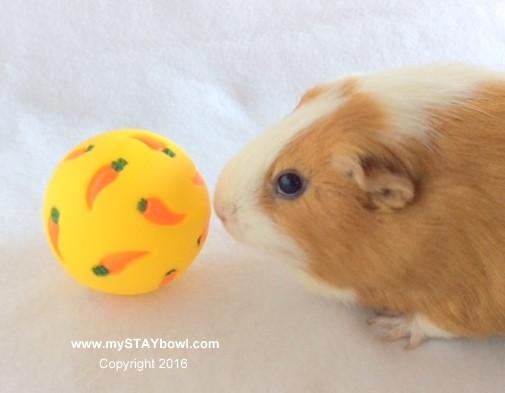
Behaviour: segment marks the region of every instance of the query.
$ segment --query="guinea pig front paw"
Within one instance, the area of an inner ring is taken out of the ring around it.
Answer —
[[[388,341],[394,341],[406,338],[408,339],[408,343],[405,348],[409,350],[417,348],[422,343],[426,337],[423,331],[418,324],[415,315],[405,315],[388,313],[386,314],[378,315],[369,319],[368,323],[383,340]]]

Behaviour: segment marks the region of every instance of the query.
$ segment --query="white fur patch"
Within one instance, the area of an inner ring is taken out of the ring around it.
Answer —
[[[318,293],[327,297],[334,298],[347,305],[353,305],[357,303],[357,299],[356,292],[351,289],[344,289],[335,287],[328,284],[314,276],[305,272],[301,270],[295,270],[297,277],[304,286],[309,290],[313,292]]]
[[[423,333],[425,337],[438,338],[452,338],[456,336],[452,333],[446,331],[432,323],[428,318],[421,314],[417,314],[414,318],[416,324],[419,330]]]
[[[424,143],[428,144],[431,135],[429,122],[430,110],[439,109],[463,102],[483,83],[495,80],[504,80],[504,76],[486,69],[474,66],[454,64],[450,65],[432,65],[415,67],[370,74],[361,76],[359,83],[360,90],[368,93],[382,104],[391,118],[395,132],[392,136],[417,138]]]

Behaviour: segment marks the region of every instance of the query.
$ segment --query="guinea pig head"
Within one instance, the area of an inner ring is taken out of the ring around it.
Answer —
[[[299,104],[291,114],[277,125],[263,133],[227,164],[219,180],[214,201],[216,211],[230,234],[237,239],[254,246],[301,260],[345,257],[364,242],[359,236],[360,230],[375,220],[378,213],[387,213],[404,208],[415,199],[415,185],[407,151],[390,136],[388,118],[378,102],[368,95],[359,91],[356,79],[347,79],[312,89],[303,96]]]

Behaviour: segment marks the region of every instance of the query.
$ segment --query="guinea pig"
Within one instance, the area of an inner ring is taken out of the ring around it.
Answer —
[[[308,90],[290,115],[255,139],[225,165],[216,187],[214,206],[227,231],[238,240],[283,256],[293,267],[323,290],[346,302],[377,310],[377,315],[369,321],[386,340],[407,339],[409,349],[418,346],[425,338],[476,337],[505,334],[505,76],[479,67],[460,65],[433,65],[344,77]]]

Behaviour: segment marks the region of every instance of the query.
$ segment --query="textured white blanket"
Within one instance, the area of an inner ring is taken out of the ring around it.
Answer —
[[[291,110],[299,95],[310,85],[348,73],[419,63],[459,61],[505,68],[505,1],[375,0],[226,0],[20,1],[0,0],[0,391],[5,392],[274,392],[445,392],[503,392],[505,388],[505,341],[498,339],[478,341],[428,342],[412,353],[403,351],[401,344],[385,344],[374,338],[365,323],[366,315],[304,291],[281,262],[231,241],[215,220],[207,246],[185,277],[155,294],[138,297],[116,297],[94,293],[74,283],[52,258],[42,232],[41,201],[48,176],[62,155],[86,137],[111,128],[140,127],[160,132],[186,147],[212,187],[224,162],[253,136]],[[73,350],[71,339],[121,339],[129,337],[220,340],[219,350]],[[99,359],[127,360],[188,358],[188,368],[119,372],[100,368]]]

